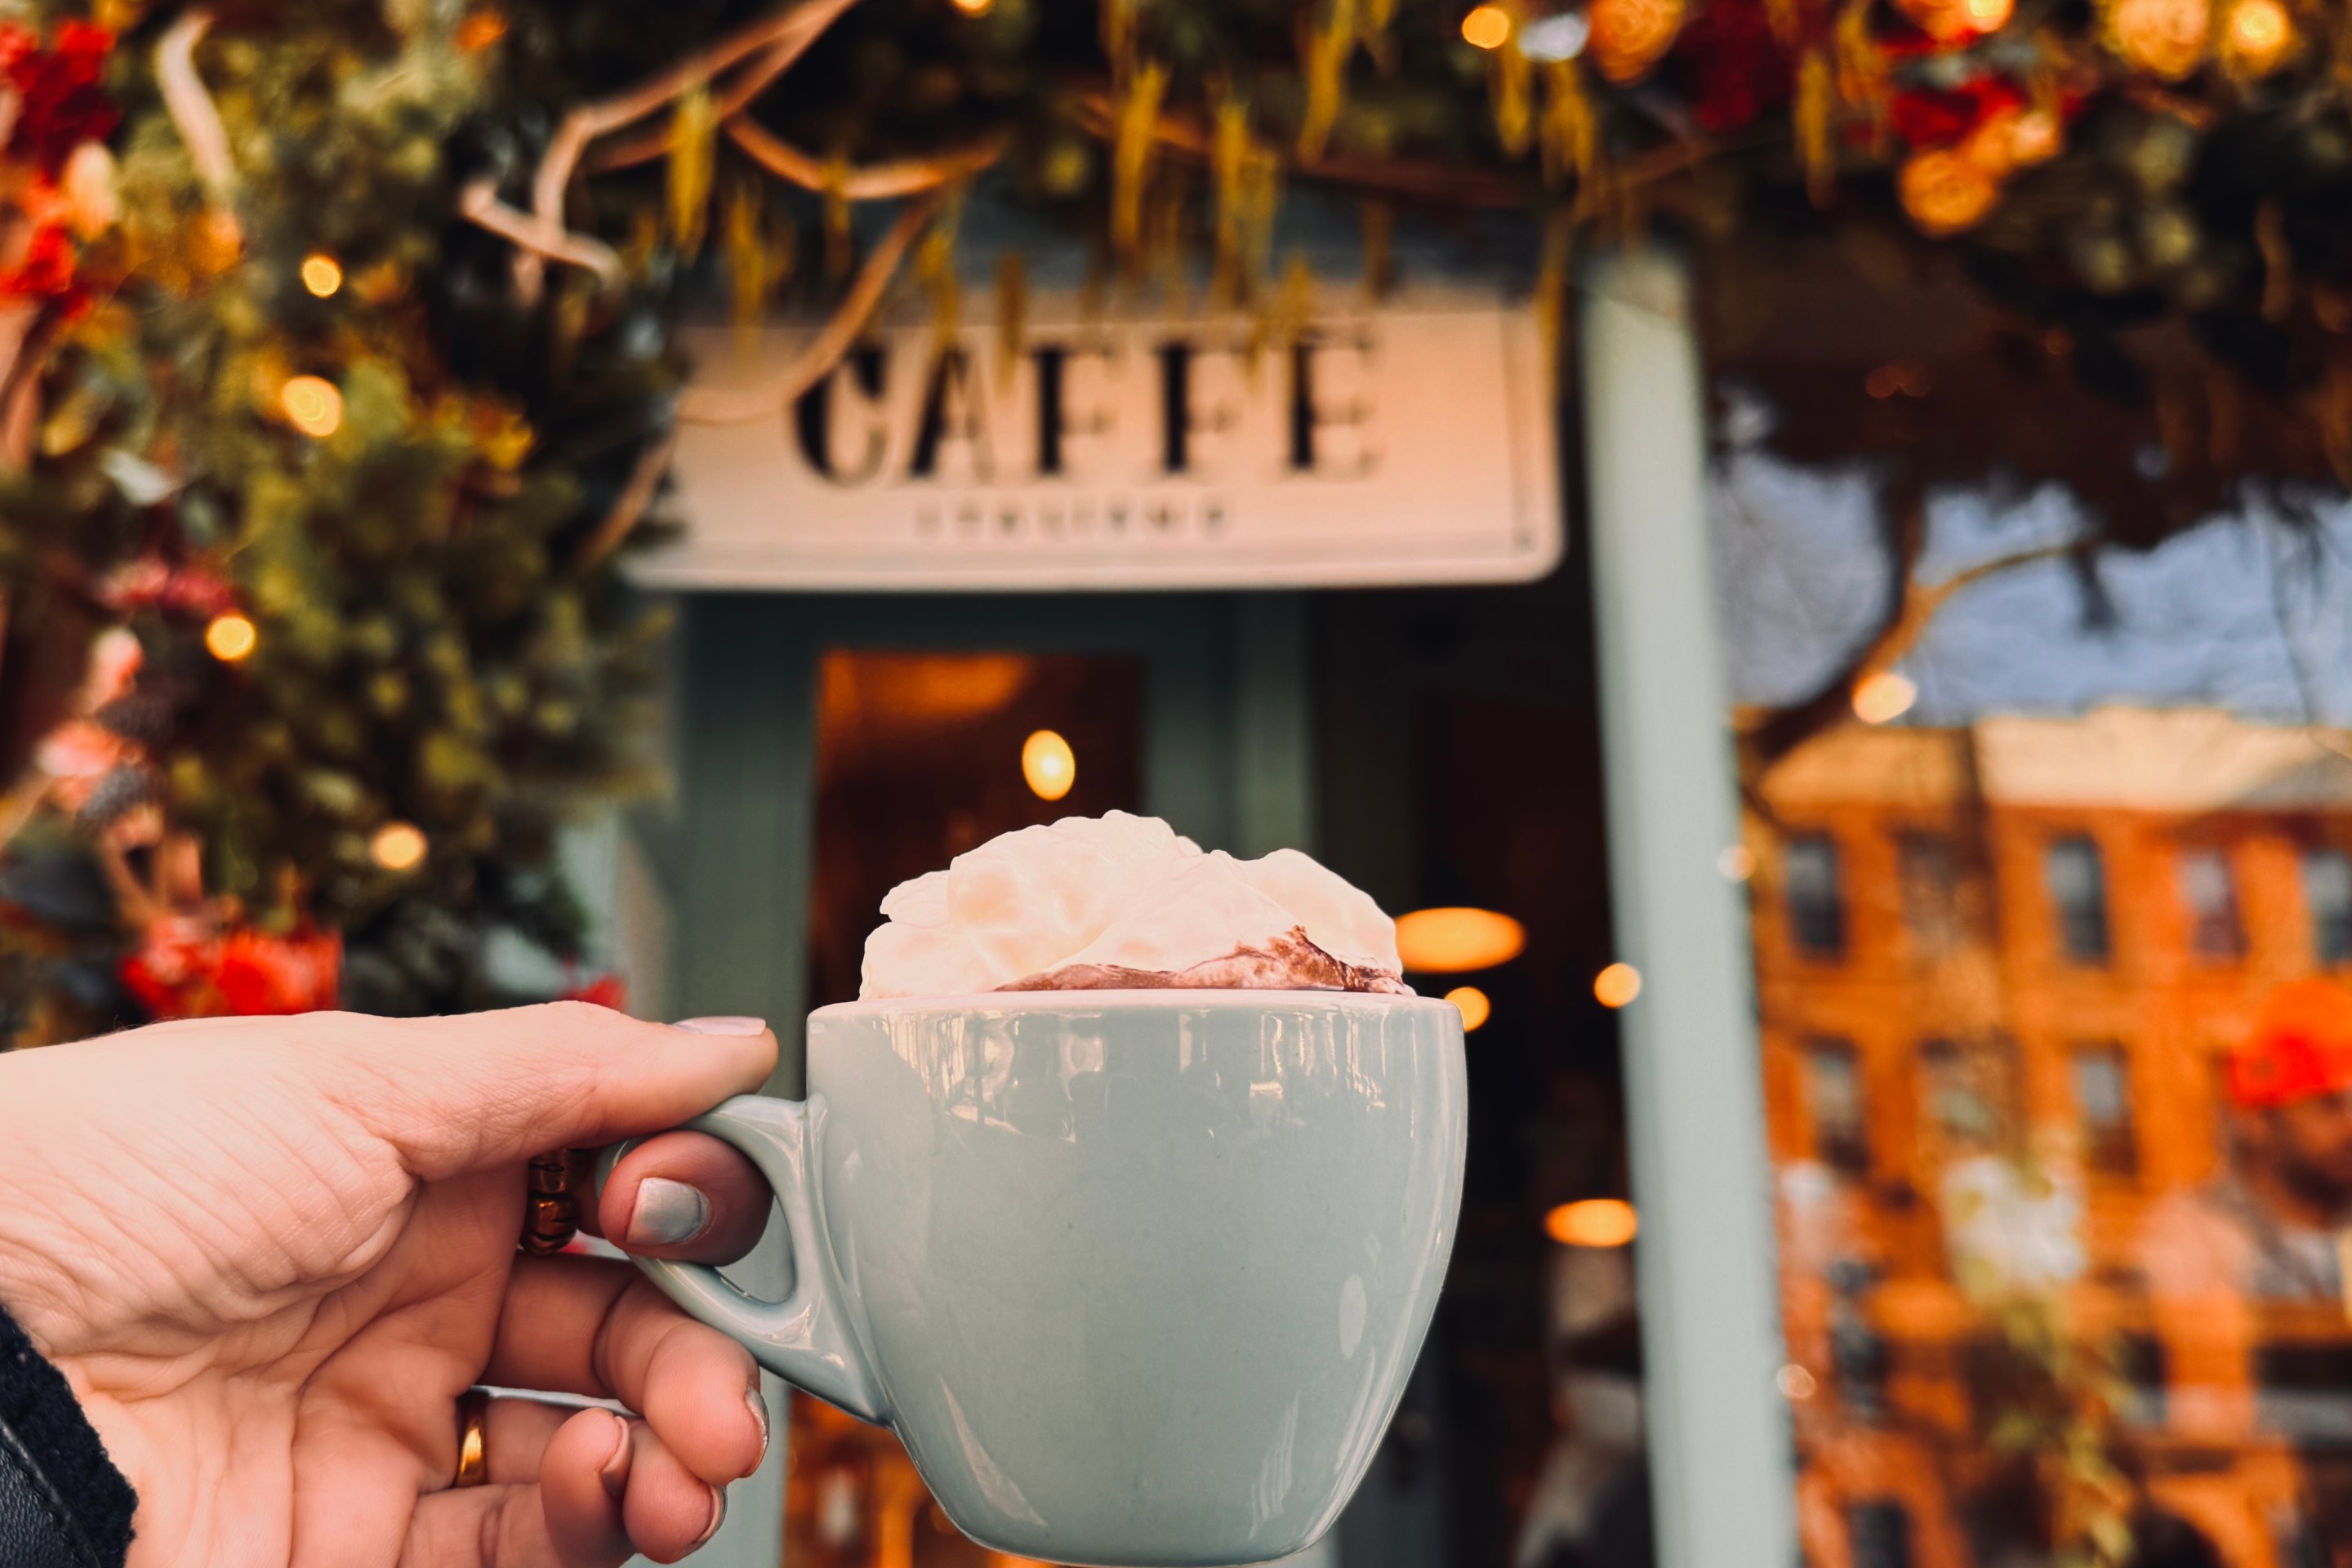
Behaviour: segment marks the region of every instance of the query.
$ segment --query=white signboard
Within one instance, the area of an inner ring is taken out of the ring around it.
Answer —
[[[1251,320],[1099,319],[1041,308],[1015,342],[981,320],[947,335],[928,322],[885,329],[796,402],[735,423],[682,423],[674,467],[686,537],[636,566],[649,584],[693,588],[1015,590],[1354,584],[1528,580],[1549,572],[1561,550],[1559,478],[1549,382],[1531,311],[1449,297],[1321,313],[1291,342],[1265,342]],[[701,385],[730,392],[775,382],[807,332],[774,327],[752,343],[721,326],[693,340]]]

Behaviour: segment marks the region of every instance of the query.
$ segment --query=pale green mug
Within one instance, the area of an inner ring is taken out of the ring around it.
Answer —
[[[1460,1015],[1444,1001],[1337,992],[1171,991],[1007,994],[830,1006],[810,1016],[806,1101],[738,1097],[688,1124],[747,1152],[774,1185],[789,1236],[794,1282],[781,1303],[751,1299],[707,1267],[639,1259],[641,1268],[691,1314],[736,1338],[779,1376],[854,1415],[894,1428],[948,1517],[977,1542],[1005,1552],[1069,1563],[1168,1567],[1267,1562],[1306,1548],[1328,1531],[1367,1470],[1418,1354],[1446,1270],[1462,1190],[1466,1093]]]

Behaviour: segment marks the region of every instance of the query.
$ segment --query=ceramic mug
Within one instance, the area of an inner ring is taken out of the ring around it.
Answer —
[[[758,1163],[780,1198],[794,1276],[784,1301],[754,1300],[707,1267],[639,1259],[639,1266],[695,1317],[731,1335],[787,1382],[898,1435],[935,1498],[965,1534],[992,1550],[1066,1563],[1166,1567],[1260,1563],[1304,1549],[1328,1531],[1366,1471],[1407,1382],[1434,1308],[1454,1235],[1465,1157],[1466,1094],[1460,1015],[1444,1001],[1333,992],[1175,991],[1035,993],[837,1005],[809,1017],[807,1100],[740,1096],[686,1125],[728,1141]]]

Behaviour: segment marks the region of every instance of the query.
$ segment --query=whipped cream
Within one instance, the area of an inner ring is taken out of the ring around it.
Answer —
[[[1161,820],[1114,811],[1099,818],[1073,817],[1003,835],[955,858],[949,868],[898,885],[880,904],[887,921],[867,938],[860,996],[869,999],[959,994],[1001,990],[1164,987],[1330,989],[1404,993],[1392,921],[1368,896],[1303,853],[1285,848],[1251,861],[1202,849]]]

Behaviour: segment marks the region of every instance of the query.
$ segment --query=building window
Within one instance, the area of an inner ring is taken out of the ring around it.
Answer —
[[[1806,1045],[1805,1099],[1812,1128],[1813,1157],[1832,1167],[1857,1175],[1868,1168],[1868,1149],[1863,1090],[1856,1051],[1850,1040],[1816,1037]]]
[[[2217,847],[2204,846],[2181,848],[2177,861],[2180,895],[2189,918],[2189,949],[2198,958],[2211,962],[2230,962],[2243,956],[2244,939],[2231,863],[2226,850]]]
[[[1921,1123],[1927,1135],[1928,1147],[1935,1155],[1946,1155],[1990,1142],[1993,1131],[1992,1112],[1959,1046],[1951,1040],[1937,1038],[1923,1042],[1918,1050]]]
[[[1903,913],[1913,952],[1925,958],[1948,954],[1959,946],[1962,935],[1958,858],[1951,837],[1940,833],[1905,832],[1897,839],[1898,870]]]
[[[2085,964],[2105,964],[2109,957],[2109,935],[2104,871],[2098,847],[2088,837],[2075,836],[2057,839],[2049,847],[2046,864],[2047,889],[2058,914],[2062,946],[2068,959]]]
[[[1845,917],[1840,880],[1839,855],[1834,841],[1826,835],[1808,835],[1791,838],[1785,850],[1784,888],[1790,926],[1796,944],[1808,954],[1822,957],[1842,956],[1845,944]]]
[[[2137,1152],[2133,1124],[2127,1058],[2119,1045],[2080,1046],[2073,1052],[2072,1079],[2084,1141],[2084,1162],[2094,1173],[2128,1178],[2137,1173]]]
[[[1912,1568],[1911,1521],[1906,1509],[1898,1501],[1889,1500],[1856,1503],[1848,1507],[1847,1515],[1852,1568]]]
[[[2336,967],[2352,962],[2352,859],[2340,850],[2322,848],[2305,851],[2302,860],[2302,881],[2312,929],[2312,938],[2315,960],[2321,967]]]

